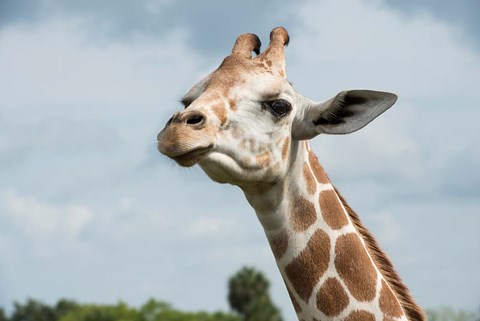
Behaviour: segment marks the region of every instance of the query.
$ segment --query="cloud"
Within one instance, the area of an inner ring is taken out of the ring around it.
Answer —
[[[6,0],[1,2],[0,3],[0,26],[3,27],[7,26],[13,23],[25,22],[29,21],[30,22],[36,20],[40,18],[40,9],[42,5],[42,1],[26,0],[21,2],[13,0]]]
[[[237,225],[239,223],[234,221],[231,217],[215,217],[211,215],[206,216],[198,216],[193,219],[193,221],[188,223],[186,227],[186,236],[192,238],[200,238],[209,237],[207,238],[217,237],[221,239],[231,234]]]
[[[87,123],[82,122],[69,118],[49,118],[34,122],[26,121],[24,119],[10,118],[8,122],[0,119],[0,164],[2,164],[3,170],[9,170],[13,166],[20,166],[32,156],[38,155],[38,153],[59,154],[69,155],[112,150],[112,147],[119,143],[120,139],[117,132],[105,125],[93,122]]]
[[[220,0],[211,0],[199,2],[195,2],[184,0],[177,1],[165,0],[145,0],[137,1],[121,0],[114,3],[89,0],[80,2],[43,0],[22,2],[21,6],[17,1],[8,0],[3,2],[2,13],[0,17],[0,26],[6,27],[18,23],[35,25],[46,20],[59,19],[81,19],[83,25],[89,32],[89,39],[97,41],[136,41],[146,36],[161,39],[169,36],[172,30],[184,30],[188,36],[188,44],[192,47],[203,52],[213,53],[226,52],[230,50],[234,40],[239,34],[247,32],[259,32],[264,36],[266,24],[272,28],[280,24],[289,23],[289,18],[296,7],[287,1],[264,1],[260,2],[248,1],[225,2]]]
[[[467,0],[458,2],[454,2],[446,0],[438,1],[433,0],[419,1],[412,0],[402,1],[384,0],[385,5],[405,14],[409,18],[421,15],[431,15],[438,19],[449,23],[454,29],[458,29],[465,34],[467,39],[464,40],[465,45],[471,46],[477,50],[480,50],[480,33],[477,31],[480,30],[480,23],[477,14],[480,10],[480,2],[473,0]]]
[[[80,20],[53,20],[43,24],[32,30],[14,28],[3,31],[0,38],[0,45],[2,49],[0,53],[0,67],[4,76],[0,78],[0,83],[4,93],[0,99],[2,112],[15,110],[19,107],[43,113],[47,116],[53,116],[49,113],[76,115],[103,116],[107,113],[115,114],[125,112],[157,110],[163,101],[174,102],[186,89],[185,81],[198,72],[198,65],[195,53],[191,53],[187,48],[181,31],[172,30],[162,43],[153,42],[134,44],[136,45],[110,43],[100,46],[88,42],[86,33]]]
[[[320,94],[333,95],[339,90],[346,88],[375,88],[394,91],[400,95],[399,103],[409,102],[413,99],[423,99],[422,110],[427,108],[436,110],[450,107],[445,102],[454,100],[457,106],[466,102],[478,103],[480,99],[474,94],[475,78],[480,72],[479,56],[463,44],[452,29],[430,17],[414,17],[406,24],[401,16],[380,6],[367,5],[361,2],[350,2],[349,14],[362,21],[349,23],[344,19],[338,18],[340,13],[345,11],[345,5],[338,3],[310,2],[299,9],[299,23],[291,31],[291,46],[287,50],[287,71],[294,84],[307,94],[317,99],[325,99]]]
[[[10,229],[9,233],[21,235],[27,243],[28,248],[34,256],[50,256],[54,254],[58,251],[63,252],[68,251],[77,246],[80,235],[92,219],[94,214],[91,209],[82,205],[71,204],[67,205],[58,205],[46,202],[39,201],[33,197],[21,195],[14,190],[9,190],[2,193],[0,201],[0,205],[3,213],[3,229],[6,230]],[[6,254],[10,256],[11,252]]]

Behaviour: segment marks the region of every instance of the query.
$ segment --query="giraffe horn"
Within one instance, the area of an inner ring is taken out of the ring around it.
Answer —
[[[232,50],[232,54],[239,55],[246,58],[251,58],[251,52],[254,51],[258,55],[260,52],[260,48],[261,44],[260,40],[256,34],[247,33],[239,36],[236,41]]]
[[[260,59],[264,59],[271,60],[277,70],[277,72],[280,76],[285,77],[285,70],[284,47],[289,44],[289,35],[286,29],[282,27],[276,27],[271,31],[270,36],[270,41],[269,45],[265,51],[259,56]]]

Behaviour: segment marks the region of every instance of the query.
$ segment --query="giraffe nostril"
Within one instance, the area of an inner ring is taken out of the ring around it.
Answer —
[[[193,114],[186,120],[186,124],[190,125],[194,125],[198,124],[202,122],[204,118],[203,115],[199,114]]]

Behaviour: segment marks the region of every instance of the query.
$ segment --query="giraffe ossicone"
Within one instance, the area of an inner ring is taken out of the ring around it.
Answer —
[[[347,134],[362,128],[394,104],[397,98],[393,93],[368,90],[345,90],[324,102],[316,103],[298,94],[287,80],[285,71],[284,48],[289,43],[289,35],[283,27],[272,29],[269,46],[260,53],[260,39],[254,34],[245,34],[238,37],[230,55],[226,57],[218,68],[195,85],[182,99],[185,109],[174,114],[157,137],[159,151],[186,168],[198,164],[213,181],[240,186],[262,225],[299,319],[303,321],[343,320],[388,321],[418,321],[426,319],[391,264],[374,239],[332,184],[306,141],[320,134]]]

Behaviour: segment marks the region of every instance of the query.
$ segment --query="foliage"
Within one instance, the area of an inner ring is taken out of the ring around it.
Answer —
[[[17,302],[14,303],[14,310],[11,316],[8,320],[11,321],[56,321],[58,318],[55,309],[52,307],[39,301],[31,299],[28,299],[26,303],[22,304]]]
[[[245,321],[281,321],[282,319],[280,311],[273,303],[268,292],[269,286],[269,282],[262,273],[254,269],[255,268],[244,267],[229,279],[228,289],[229,288],[228,300],[231,308],[237,312],[243,317]]]
[[[0,308],[0,321],[8,321],[8,319],[3,308]]]
[[[81,306],[78,303],[72,300],[64,299],[60,299],[55,306],[55,309],[58,320],[59,319],[76,309],[77,309]]]
[[[17,303],[14,304],[14,310],[10,318],[7,317],[2,309],[0,309],[0,321],[242,321],[239,317],[228,313],[216,312],[212,313],[206,312],[185,312],[177,310],[167,303],[151,299],[147,302],[139,309],[130,307],[126,304],[121,302],[115,305],[78,304],[74,301],[62,299],[57,302],[53,307],[30,298],[25,304]]]
[[[58,321],[141,321],[140,315],[137,310],[129,307],[124,303],[121,302],[116,305],[83,305],[76,308],[72,310],[60,319]]]
[[[230,314],[219,312],[212,313],[202,312],[183,312],[175,309],[170,305],[164,302],[158,301],[151,299],[140,308],[141,321],[240,321],[239,318]]]
[[[480,321],[480,315],[462,310],[458,310],[456,311],[449,307],[444,307],[437,309],[427,309],[428,320],[431,321]]]

